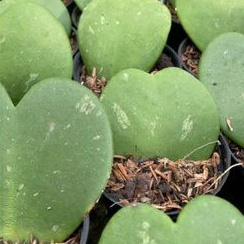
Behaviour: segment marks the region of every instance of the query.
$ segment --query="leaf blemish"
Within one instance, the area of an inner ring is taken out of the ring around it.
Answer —
[[[75,108],[80,111],[78,112],[85,113],[87,115],[91,113],[94,109],[96,106],[88,95],[86,95],[85,97],[84,95],[84,99],[83,97],[78,103],[77,101]]]
[[[7,168],[7,172],[11,172],[12,171],[12,167],[8,165],[5,167]]]
[[[53,225],[52,230],[52,231],[57,232],[59,228],[59,225]]]
[[[29,74],[29,78],[25,83],[25,87],[26,85],[24,92],[27,92],[29,88],[31,85],[31,83],[36,82],[34,81],[38,78],[39,74],[34,73],[30,73],[32,74]]]
[[[182,128],[182,132],[180,140],[184,140],[191,131],[192,131],[193,127],[193,120],[191,119],[191,115],[187,115],[189,116],[183,121]]]
[[[157,244],[155,240],[150,237],[148,233],[150,226],[150,224],[148,222],[144,221],[143,220],[142,226],[142,230],[138,232],[138,237],[142,239],[142,242],[140,243],[145,244]]]
[[[93,136],[93,140],[99,140],[101,137],[101,135],[98,135],[94,137]]]
[[[113,106],[113,111],[116,113],[117,119],[120,125],[123,129],[127,129],[131,124],[127,115],[126,114],[118,104],[114,103]]]
[[[231,222],[232,225],[235,225],[236,223],[236,219],[232,219]]]

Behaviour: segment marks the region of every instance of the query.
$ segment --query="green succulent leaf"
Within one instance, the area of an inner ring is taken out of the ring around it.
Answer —
[[[243,23],[244,15],[244,1],[240,0],[229,1],[225,0],[211,1],[213,0],[187,0],[189,1],[181,0],[177,0],[176,5],[177,13],[181,23],[188,34],[192,40],[198,47],[202,52],[212,40],[219,35],[223,33],[232,31],[239,32],[244,34],[244,27]]]
[[[173,234],[175,225],[172,221],[169,216],[149,205],[145,204],[136,204],[134,205],[130,205],[119,210],[110,220],[106,226],[102,234],[99,244],[109,244],[113,243],[122,244],[143,244],[141,243],[154,244],[161,243],[174,244],[176,243],[175,238]]]
[[[16,0],[4,0],[4,5],[9,4],[18,3],[25,2],[23,3],[30,2],[38,4],[42,6],[48,10],[61,22],[65,29],[67,33],[67,35],[70,35],[71,29],[71,19],[68,11],[62,1],[58,0]]]
[[[209,158],[218,139],[219,131],[219,115],[214,101],[207,89],[193,76],[179,68],[166,68],[153,75],[137,69],[127,69],[120,72],[109,81],[103,92],[101,99],[110,120],[113,134],[115,154],[124,155],[134,155],[140,157],[167,157],[174,160],[185,158],[200,159]]]
[[[0,81],[6,88],[14,104],[17,104],[30,87],[41,80],[45,78],[58,76],[71,79],[73,67],[71,46],[68,36],[60,22],[47,10],[40,5],[28,2],[14,3],[5,12],[0,15],[0,54]]]
[[[73,81],[59,78],[49,78],[33,86],[16,107],[12,103],[1,83],[0,86],[0,168],[0,235],[6,240],[18,241],[30,240],[33,235],[41,241],[52,242],[61,242],[71,234],[79,225],[101,195],[110,174],[113,154],[112,147],[112,137],[108,119],[100,102],[94,94],[86,88]]]
[[[79,49],[86,68],[89,74],[95,66],[99,77],[105,76],[108,80],[118,72],[126,68],[137,68],[148,71],[152,68],[160,55],[165,45],[171,25],[171,20],[170,13],[166,6],[155,0],[102,0],[92,0],[84,10],[81,16],[78,27],[78,37]]]
[[[212,41],[201,56],[199,67],[199,78],[212,95],[217,105],[220,116],[221,130],[231,139],[236,143],[243,147],[244,147],[244,113],[243,115],[244,107],[244,35],[239,33],[223,33]]]
[[[126,244],[130,243],[137,244],[145,243],[152,244],[190,244],[214,244],[218,243],[229,244],[243,244],[244,224],[244,218],[240,212],[235,207],[225,200],[215,196],[205,195],[197,197],[188,203],[179,215],[176,224],[164,213],[149,205],[143,204],[130,205],[119,210],[108,223],[102,234],[99,244],[111,244],[109,243]]]
[[[178,234],[178,243],[188,244],[190,239],[190,244],[206,244],[204,243],[213,244],[231,244],[235,243],[238,244],[242,244],[243,240],[242,237],[244,234],[244,217],[238,209],[237,209],[227,201],[221,198],[215,196],[207,195],[202,195],[194,199],[188,204],[186,206],[180,214],[177,220]]]

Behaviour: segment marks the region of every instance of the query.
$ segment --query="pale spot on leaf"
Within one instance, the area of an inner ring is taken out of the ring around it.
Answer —
[[[182,128],[182,132],[180,140],[184,140],[191,131],[192,131],[193,127],[193,120],[191,119],[191,115],[187,115],[189,116],[183,121]]]
[[[114,103],[113,105],[113,109],[116,114],[117,118],[118,121],[120,125],[123,129],[127,129],[131,124],[127,115],[126,114],[118,104]]]

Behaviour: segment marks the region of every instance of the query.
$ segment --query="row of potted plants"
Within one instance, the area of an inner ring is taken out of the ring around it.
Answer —
[[[180,243],[203,243],[207,240],[211,243],[240,243],[244,228],[243,207],[235,203],[221,190],[228,181],[229,173],[234,166],[243,167],[243,160],[231,164],[230,150],[225,135],[238,145],[243,148],[243,116],[241,112],[243,107],[243,61],[239,54],[244,50],[244,37],[239,27],[243,16],[242,12],[237,14],[234,28],[226,22],[224,27],[215,21],[214,28],[220,29],[215,38],[216,31],[209,30],[208,40],[196,32],[200,24],[197,17],[188,24],[186,16],[196,13],[180,0],[174,3],[182,25],[188,36],[201,51],[199,73],[195,76],[182,69],[175,50],[170,47],[169,36],[173,37],[171,15],[167,5],[159,1],[124,0],[115,2],[111,0],[76,1],[72,8],[64,9],[60,1],[46,1],[18,1],[2,0],[0,13],[1,29],[0,37],[1,63],[0,75],[1,87],[0,119],[1,133],[1,170],[0,203],[1,207],[0,236],[3,242],[39,240],[43,242],[59,242],[74,239],[82,233],[81,243],[155,243],[159,242]],[[92,217],[104,199],[111,201],[105,215],[110,217],[104,221],[90,217],[90,230],[94,231],[88,235],[89,212]],[[195,11],[200,15],[206,5],[210,6],[209,15],[227,17],[210,1],[205,0]],[[171,67],[163,68],[156,61],[163,62],[165,57],[162,53],[172,57]],[[70,25],[73,11],[82,15],[75,18],[78,24]],[[69,41],[78,44],[79,52],[73,45],[73,52]],[[110,210],[113,205],[119,206],[118,212]],[[223,8],[230,8],[229,4],[223,3]],[[202,229],[208,233],[203,236]],[[240,209],[233,207],[232,202]],[[236,9],[233,2],[231,8]],[[193,5],[199,5],[192,0]]]

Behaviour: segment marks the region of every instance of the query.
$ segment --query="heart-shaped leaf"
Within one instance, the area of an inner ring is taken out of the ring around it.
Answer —
[[[176,242],[174,237],[173,232],[175,225],[172,221],[169,216],[147,204],[137,204],[133,205],[130,205],[119,210],[111,219],[106,226],[102,234],[99,244],[109,244],[113,243],[122,244],[143,244],[141,243],[154,244],[160,243],[175,244]]]
[[[101,98],[111,123],[114,141],[114,146],[115,154],[124,155],[134,155],[140,157],[153,157],[158,156],[173,159],[189,158],[202,159],[209,157],[212,152],[219,135],[219,115],[215,104],[211,96],[205,87],[193,76],[179,68],[166,68],[155,74],[149,74],[137,69],[129,69],[121,71],[110,80],[104,90]]]
[[[199,69],[199,78],[212,95],[216,102],[220,116],[221,130],[230,138],[235,142],[241,146],[244,147],[244,88],[244,35],[239,33],[235,33],[225,33],[219,36],[212,41],[202,55],[200,60]]]
[[[193,41],[198,47],[202,52],[212,40],[220,34],[227,32],[234,31],[244,33],[244,27],[243,23],[244,15],[244,1],[242,0],[229,1],[225,0],[220,0],[216,1],[210,0],[187,0],[189,1],[181,0],[177,0],[176,5],[177,13],[181,23],[188,34]]]
[[[171,25],[170,13],[166,6],[157,1],[139,0],[102,0],[92,0],[86,7],[82,13],[78,27],[78,37],[79,49],[86,68],[90,74],[94,66],[99,77],[105,76],[108,80],[118,72],[126,68],[138,68],[147,71],[149,71],[155,63],[160,55],[165,45]]]
[[[28,90],[34,84],[45,78],[58,76],[67,78],[71,78],[73,69],[72,58],[72,53],[69,39],[62,25],[48,10],[37,4],[26,2],[12,4],[6,11],[0,15],[0,64],[0,81],[5,87],[10,95],[14,104],[17,104],[22,97]]]
[[[191,244],[206,244],[204,243],[213,244],[243,244],[244,226],[244,216],[232,205],[228,202],[223,199],[219,198],[215,196],[207,195],[203,195],[194,199],[188,204],[186,206],[180,214],[177,220],[178,234],[178,243],[189,244],[189,239]]]
[[[0,84],[0,160],[0,236],[7,240],[30,240],[32,235],[42,241],[51,241],[58,242],[62,241],[70,235],[82,221],[85,215],[93,206],[105,187],[111,168],[113,154],[112,147],[111,131],[107,117],[98,99],[90,90],[72,81],[55,78],[51,78],[42,81],[31,88],[15,108],[4,89]]]
[[[47,0],[4,0],[4,4],[10,4],[24,2],[24,3],[29,2],[35,3],[40,5],[47,9],[61,22],[65,29],[68,35],[70,35],[71,29],[71,19],[68,10],[65,6],[62,1],[58,0],[51,0],[53,1]]]
[[[99,244],[111,244],[109,243],[125,244],[129,243],[138,244],[144,243],[153,244],[159,243],[166,244],[207,244],[243,244],[244,224],[244,218],[240,212],[232,205],[219,197],[207,195],[203,195],[197,197],[188,203],[179,215],[176,223],[172,222],[170,218],[164,213],[149,205],[143,204],[130,205],[121,209],[114,215],[105,228],[100,239]]]

